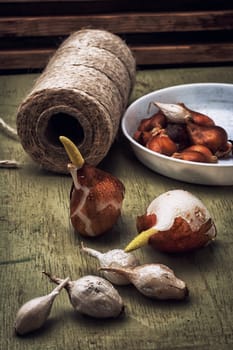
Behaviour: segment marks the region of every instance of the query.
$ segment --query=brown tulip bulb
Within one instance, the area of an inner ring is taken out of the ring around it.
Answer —
[[[139,125],[138,130],[141,131],[150,131],[155,128],[156,128],[160,129],[165,127],[167,122],[166,123],[166,119],[165,115],[160,112],[157,113],[148,118],[142,119]]]
[[[129,243],[125,249],[126,253],[142,246],[148,244],[157,249],[164,252],[171,252],[175,253],[188,251],[202,247],[214,240],[216,236],[216,228],[208,210],[202,202],[202,201],[189,192],[187,191],[177,189],[165,192],[153,200],[147,208],[146,214],[140,216],[137,222],[137,228],[140,233]]]
[[[188,151],[184,150],[181,152],[175,152],[172,156],[172,158],[188,161],[195,162],[201,162],[206,163],[206,156],[203,154],[197,151],[187,150]]]
[[[133,137],[137,142],[144,146],[145,146],[152,136],[152,133],[149,131],[141,131],[137,130],[134,134]]]
[[[188,133],[185,124],[180,124],[168,123],[166,128],[166,132],[169,137],[177,144],[179,151],[183,149],[189,145],[190,143],[190,141]]]
[[[124,198],[125,188],[122,182],[116,177],[109,173],[88,164],[84,161],[75,145],[68,139],[64,137],[59,137],[64,146],[72,162],[73,163],[68,164],[68,169],[70,172],[73,179],[73,183],[70,194],[70,217],[73,226],[77,232],[84,236],[97,236],[102,234],[111,229],[121,214],[122,203]]]
[[[147,142],[146,147],[149,149],[155,152],[157,152],[165,155],[170,156],[175,152],[177,151],[177,146],[174,141],[172,141],[168,135],[162,130],[163,131],[159,132],[153,136],[152,135],[151,139]]]
[[[205,126],[211,126],[215,125],[215,123],[212,118],[204,114],[190,109],[185,106],[185,104],[181,103],[179,105],[185,108],[191,114],[187,118],[194,122],[195,124]]]
[[[205,146],[211,150],[213,154],[222,150],[226,150],[228,143],[228,137],[227,133],[222,127],[218,126],[201,126],[189,121],[187,123],[187,128],[192,144],[197,144]]]
[[[198,145],[192,145],[184,149],[184,151],[195,151],[200,153],[204,155],[207,163],[215,163],[217,162],[217,158],[210,150],[210,149],[203,145],[196,144]]]

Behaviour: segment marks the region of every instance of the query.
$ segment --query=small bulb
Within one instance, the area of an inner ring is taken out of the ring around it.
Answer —
[[[121,268],[100,268],[100,270],[107,271],[114,271],[120,273],[128,278],[133,285],[144,295],[149,298],[162,299],[184,299],[188,294],[188,289],[185,283],[181,279],[177,278],[172,270],[166,266],[161,264],[146,264],[127,269]]]
[[[61,289],[65,287],[69,280],[69,278],[66,278],[50,293],[47,295],[35,298],[25,303],[19,310],[17,314],[14,327],[17,334],[22,335],[36,330],[42,327],[46,321],[49,315],[55,298],[60,293]]]
[[[75,281],[70,281],[66,284],[65,288],[69,296],[70,302],[74,309],[80,313],[96,318],[113,318],[117,317],[122,313],[124,309],[124,305],[121,297],[118,292],[110,282],[101,277],[89,275],[80,278]],[[50,279],[53,282],[57,284],[63,280],[46,272],[44,272]]]
[[[83,243],[82,245],[82,251],[88,254],[93,257],[97,258],[100,264],[100,267],[117,267],[121,268],[121,267],[125,268],[134,267],[138,265],[139,265],[139,261],[135,256],[133,253],[127,253],[123,251],[125,250],[119,249],[114,249],[104,253],[102,253],[96,250],[89,248],[83,246]],[[108,280],[114,284],[119,285],[126,285],[130,283],[128,279],[124,276],[115,272],[103,271],[104,277]]]

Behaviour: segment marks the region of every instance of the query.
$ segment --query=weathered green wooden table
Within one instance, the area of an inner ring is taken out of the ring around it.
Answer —
[[[131,286],[117,288],[126,303],[125,315],[115,320],[96,320],[76,314],[71,307],[65,290],[56,300],[50,317],[44,328],[37,332],[24,337],[16,337],[13,331],[14,318],[19,307],[29,299],[48,293],[54,287],[40,271],[46,270],[63,277],[70,276],[73,280],[87,274],[96,274],[98,265],[95,259],[80,254],[80,243],[82,239],[74,233],[69,221],[68,202],[71,180],[70,176],[61,176],[43,171],[29,159],[18,142],[10,139],[1,133],[0,158],[15,158],[23,164],[20,169],[0,169],[0,176],[0,269],[1,273],[0,294],[0,325],[0,348],[4,350],[27,349],[39,350],[66,349],[170,349],[233,349],[233,241],[232,237],[233,219],[232,214],[233,202],[232,187],[213,187],[193,185],[169,179],[152,172],[137,161],[121,135],[115,143],[106,158],[99,166],[118,176],[126,185],[126,194],[122,215],[114,229],[108,234],[96,239],[84,240],[84,244],[102,251],[125,246],[136,232],[135,223],[136,216],[142,214],[151,200],[161,193],[170,189],[180,188],[187,189],[202,199],[209,209],[215,221],[218,231],[218,236],[216,242],[205,248],[192,253],[176,256],[157,253],[148,247],[135,252],[142,262],[160,262],[166,264],[175,270],[176,274],[187,282],[190,290],[189,300],[178,302],[151,301],[142,296]],[[169,69],[138,72],[136,85],[131,100],[156,89],[177,84],[196,82],[220,82],[233,83],[233,67],[219,67],[217,68]],[[0,115],[14,127],[17,107],[32,85],[37,74],[0,76]]]

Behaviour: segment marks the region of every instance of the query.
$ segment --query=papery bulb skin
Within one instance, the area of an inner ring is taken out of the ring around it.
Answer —
[[[149,140],[146,145],[147,148],[155,152],[165,155],[170,156],[175,152],[177,151],[177,147],[176,145],[165,132],[166,131],[161,131],[153,135]]]
[[[73,284],[69,291],[70,296],[70,300],[75,310],[81,313],[92,317],[99,318],[115,318],[119,316],[123,311],[124,307],[122,299],[117,291],[110,282],[101,277],[95,276],[83,276]]]
[[[101,277],[92,275],[88,275],[80,278],[74,281],[70,281],[66,284],[65,288],[68,294],[70,302],[76,312],[96,318],[115,318],[119,316],[123,313],[124,309],[124,304],[122,299],[115,287],[111,283],[105,279]],[[63,281],[61,278],[54,276],[49,273],[45,272],[51,281],[57,284]]]
[[[139,260],[131,253],[127,253],[120,249],[115,249],[108,253],[106,254],[100,265],[102,267],[107,267],[105,266],[113,267],[117,267],[130,268],[139,265]],[[112,272],[104,272],[104,277],[114,284],[119,285],[125,285],[129,284],[129,280],[125,277],[116,273]]]
[[[215,125],[215,123],[213,119],[208,116],[204,114],[190,109],[182,103],[179,104],[179,105],[184,107],[188,112],[189,110],[189,116],[187,116],[185,120],[189,120],[193,122],[197,125],[204,126],[211,126]]]
[[[85,248],[82,244],[82,251],[94,257],[99,260],[100,267],[109,267],[130,268],[139,265],[139,261],[135,256],[133,253],[127,253],[123,251],[125,250],[119,249],[114,249],[104,253],[102,253],[96,250],[86,247]],[[128,279],[120,274],[113,272],[104,271],[103,273],[104,277],[112,283],[116,285],[126,285],[130,283]]]
[[[143,219],[140,217],[141,226],[137,228],[140,231],[148,229],[147,216],[155,214],[156,216],[156,222],[154,226],[158,232],[152,235],[149,239],[149,244],[159,250],[166,252],[183,252],[199,248],[205,245],[215,238],[216,234],[216,228],[208,210],[199,199],[187,191],[181,190],[172,190],[162,194],[153,200],[147,209],[147,213],[145,215],[145,226],[143,226]]]
[[[186,129],[186,125],[184,124],[176,124],[168,123],[167,127],[166,128],[166,132],[170,139],[177,144],[178,151],[180,151],[182,150],[189,145],[190,142],[188,133]]]
[[[208,162],[206,157],[204,154],[194,150],[184,150],[181,152],[175,152],[172,156],[172,158],[188,161],[195,162],[201,162],[206,163]]]
[[[151,126],[151,122],[150,118],[145,118],[141,120],[139,125],[138,127],[138,131],[149,131],[153,128]]]
[[[178,189],[168,191],[155,198],[149,205],[145,214],[138,217],[136,223],[139,234],[124,248],[125,252],[129,252],[148,244],[161,251],[175,253],[184,252],[196,249],[205,246],[215,239],[217,233],[215,225],[208,210],[202,201],[189,192]]]
[[[201,153],[205,155],[206,159],[206,162],[212,163],[216,163],[217,162],[217,158],[210,150],[210,149],[205,146],[197,144],[196,145],[192,145],[186,148],[185,151],[196,151]]]
[[[166,118],[164,114],[160,112],[155,113],[151,118],[150,116],[151,124],[152,129],[164,129],[166,127],[167,123],[167,122]]]
[[[205,114],[187,108],[184,103],[171,103],[151,102],[150,105],[153,104],[159,108],[159,111],[149,118],[142,119],[138,127],[133,136],[136,141],[147,148],[155,152],[178,159],[195,162],[214,163],[219,159],[229,157],[232,153],[232,144],[228,138],[227,132],[221,127],[215,124],[214,120]],[[199,149],[186,149],[197,145]],[[200,148],[207,148],[204,152]],[[212,155],[208,154],[210,151]]]
[[[226,132],[222,127],[218,126],[201,126],[196,124],[192,122],[188,122],[187,124],[187,128],[192,144],[195,144],[202,145],[210,149],[210,150],[214,155],[217,152],[226,148],[228,143],[228,136]]]
[[[165,115],[168,122],[173,123],[178,123],[176,124],[182,123],[180,124],[185,123],[185,118],[190,117],[191,115],[189,110],[184,107],[185,106],[181,104],[167,103],[156,102],[158,101],[154,102],[154,105],[158,107],[160,112],[161,112]]]
[[[25,303],[19,310],[16,316],[15,324],[14,326],[15,330],[18,335],[24,335],[31,332],[37,330],[43,326],[50,314],[53,303],[57,295],[58,295],[62,288],[66,286],[70,278],[66,278],[58,283],[59,284],[52,292],[47,295],[35,298]]]
[[[187,223],[182,217],[177,217],[174,221],[172,228],[159,233],[158,235],[155,234],[151,236],[149,240],[149,244],[153,247],[161,251],[171,253],[177,253],[184,252],[200,248],[206,245],[215,238],[216,234],[216,229],[211,219],[204,223],[199,230],[192,231]]]
[[[79,150],[75,144],[70,139],[65,136],[60,136],[59,139],[63,145],[71,162],[67,166],[68,169],[73,179],[73,183],[70,193],[70,216],[72,225],[77,232],[84,236],[90,236],[92,237],[101,235],[111,229],[121,214],[122,203],[124,198],[125,188],[122,182],[116,177],[111,174],[86,163]]]
[[[162,113],[158,112],[152,116],[148,118],[142,119],[139,125],[138,130],[141,131],[150,131],[156,128],[156,129],[160,129],[165,128],[167,123],[166,121],[166,117]]]
[[[70,195],[70,216],[73,227],[79,233],[84,236],[99,236],[112,228],[121,214],[122,203],[124,198],[125,188],[123,184],[119,179],[108,173],[85,163],[80,170],[70,164],[69,169],[73,179],[73,184]]]
[[[196,111],[194,111],[190,109],[183,103],[179,103],[175,104],[169,103],[153,102],[166,117],[169,122],[174,123],[180,124],[188,122],[186,121],[188,120],[192,121],[197,125],[210,126],[215,125],[214,121],[209,117],[208,116]]]
[[[26,334],[41,328],[47,319],[50,313],[54,299],[49,296],[43,296],[31,300],[22,306],[18,312],[15,323],[15,329],[17,334],[22,335]]]
[[[220,159],[223,158],[229,158],[227,157],[232,156],[232,151],[233,149],[232,142],[228,141],[224,146],[217,151],[216,150],[215,156]]]
[[[150,214],[144,214],[140,216],[137,216],[136,225],[138,232],[140,232],[148,229],[155,226],[157,219],[156,214],[154,213]]]
[[[149,141],[152,136],[151,132],[147,131],[141,131],[137,130],[134,134],[133,137],[137,142],[144,146],[146,146],[147,142]]]
[[[136,267],[127,269],[121,268],[104,268],[99,270],[114,271],[120,273],[128,278],[133,285],[145,296],[154,299],[166,300],[171,299],[184,299],[188,294],[188,289],[184,281],[176,277],[174,273],[170,268],[165,265],[161,264],[147,264],[143,265],[140,265]]]
[[[148,118],[142,119],[136,131],[133,136],[134,139],[141,144],[147,148],[147,144],[154,135],[160,132],[160,130],[164,129],[167,125],[166,118],[162,113],[159,112]]]

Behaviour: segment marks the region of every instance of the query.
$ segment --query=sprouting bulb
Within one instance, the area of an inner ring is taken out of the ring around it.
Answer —
[[[56,288],[52,292],[47,295],[35,298],[25,303],[19,310],[17,314],[14,327],[17,334],[22,335],[36,330],[42,327],[49,315],[55,298],[59,294],[62,289],[68,283],[69,279],[68,276],[66,279],[62,280]]]
[[[120,267],[127,268],[134,267],[139,265],[139,261],[133,253],[127,253],[123,251],[125,250],[119,249],[114,249],[104,253],[102,253],[96,250],[86,247],[85,248],[82,242],[81,247],[82,251],[97,259],[99,261],[100,267],[117,267],[122,268]],[[124,285],[131,284],[127,277],[115,272],[103,271],[104,277],[114,284],[119,285]]]
[[[103,170],[86,163],[75,144],[71,140],[64,136],[59,137],[71,161],[67,166],[73,180],[70,195],[70,219],[75,231],[84,236],[95,237],[110,231],[120,216],[125,192],[125,188],[122,182],[115,176]]]
[[[184,299],[188,294],[188,289],[185,283],[180,279],[175,276],[174,272],[170,268],[165,265],[159,264],[147,264],[129,268],[100,268],[100,270],[113,271],[121,274],[127,277],[130,281],[138,290],[140,292],[147,297],[151,298],[162,299]]]
[[[207,208],[202,201],[191,193],[180,189],[166,191],[153,200],[148,207],[146,213],[137,217],[137,227],[139,234],[129,243],[125,249],[126,252],[132,251],[148,244],[154,248],[164,252],[170,252],[174,253],[183,252],[200,248],[205,246],[215,239],[217,233],[215,224]]]
[[[75,281],[68,281],[65,287],[67,291],[70,301],[74,309],[79,312],[86,315],[97,318],[113,318],[117,317],[122,313],[124,309],[124,305],[121,297],[118,292],[110,282],[101,277],[89,275],[82,277]],[[60,284],[63,280],[46,272],[43,273],[48,276],[52,282]]]

